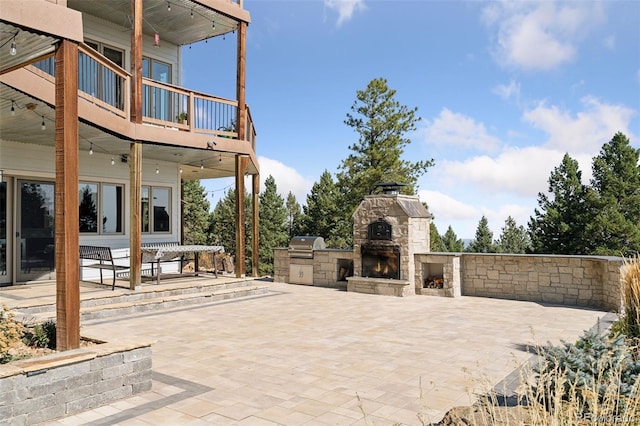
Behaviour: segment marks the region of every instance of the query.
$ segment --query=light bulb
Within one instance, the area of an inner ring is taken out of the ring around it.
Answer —
[[[14,102],[12,99],[11,104],[11,109],[10,111],[12,116],[15,116],[15,111]]]
[[[158,166],[156,166],[155,173],[158,174],[160,173]]]
[[[171,10],[171,4],[169,1],[168,4],[167,9],[169,13]]]
[[[181,174],[183,173],[183,169],[182,166],[180,166],[179,171],[180,175]]]
[[[89,155],[93,155],[93,149],[92,144],[91,142],[89,153]]]
[[[194,15],[193,10],[192,8],[190,16],[192,20],[194,17]]]
[[[202,170],[204,168],[202,160],[201,162],[200,169]]]
[[[215,29],[216,27],[215,22],[212,22],[212,28]]]
[[[113,166],[115,163],[114,159],[115,158],[111,157],[111,165]]]
[[[17,53],[17,45],[15,39],[15,37],[11,44],[10,50],[10,54],[11,56],[15,56]]]
[[[44,115],[42,118],[41,128],[42,130],[46,130],[46,125],[44,119]]]

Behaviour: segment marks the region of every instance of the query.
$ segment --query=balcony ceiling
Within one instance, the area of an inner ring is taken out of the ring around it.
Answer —
[[[55,146],[55,110],[47,104],[0,83],[0,139],[14,142],[51,147]],[[159,161],[160,168],[167,163],[180,164],[183,170],[182,179],[186,180],[231,177],[235,175],[235,153],[221,151],[197,149],[167,145],[144,143],[143,148],[143,160]],[[88,155],[91,146],[95,154],[104,156],[106,162],[114,158],[117,167],[125,166],[122,161],[123,156],[129,156],[130,141],[114,136],[80,120],[79,129],[79,140],[80,162],[84,155]],[[258,172],[250,165],[249,173],[253,174]],[[41,130],[43,119],[45,123],[45,130]],[[11,113],[12,101],[14,109]]]
[[[148,34],[159,33],[160,39],[178,45],[186,45],[234,31],[237,26],[235,20],[198,2],[186,0],[144,0],[143,5],[143,33]],[[131,0],[90,1],[86,0],[67,0],[68,7],[127,28],[131,28]],[[235,4],[227,1],[226,4]],[[238,11],[243,11],[237,6]]]

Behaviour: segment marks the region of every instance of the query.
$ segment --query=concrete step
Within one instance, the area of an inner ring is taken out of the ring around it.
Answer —
[[[236,281],[213,285],[199,285],[179,288],[155,290],[118,294],[112,296],[91,298],[81,301],[80,316],[82,321],[126,315],[161,309],[168,309],[188,305],[212,303],[233,299],[248,298],[269,293],[269,286],[257,284],[253,279],[243,281]],[[16,308],[12,311],[16,314],[16,319],[25,323],[34,323],[56,318],[56,309],[55,304],[45,304],[41,305]]]

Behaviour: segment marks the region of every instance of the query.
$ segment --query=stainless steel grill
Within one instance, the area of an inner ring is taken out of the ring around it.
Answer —
[[[313,236],[294,236],[289,243],[289,258],[304,258],[311,259],[315,255],[312,253],[316,250],[325,249],[326,247],[323,237]]]

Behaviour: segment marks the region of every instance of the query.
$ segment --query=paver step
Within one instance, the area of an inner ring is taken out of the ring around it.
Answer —
[[[231,282],[210,286],[205,285],[161,290],[151,290],[143,292],[130,293],[84,300],[81,303],[80,311],[81,321],[133,314],[152,310],[173,308],[181,306],[209,303],[232,299],[245,298],[268,293],[270,287],[263,285],[257,285],[253,280]],[[57,317],[55,304],[48,304],[14,309],[17,319],[25,323],[39,322]]]

